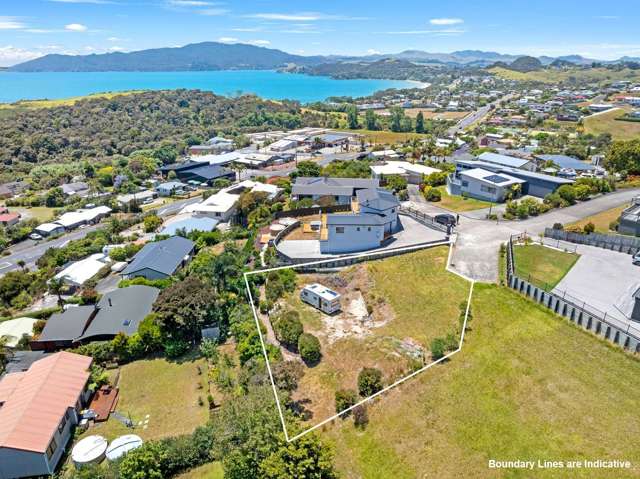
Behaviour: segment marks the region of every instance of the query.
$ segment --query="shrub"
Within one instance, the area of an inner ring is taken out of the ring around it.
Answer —
[[[298,342],[298,350],[304,362],[308,364],[312,364],[316,363],[320,360],[321,356],[321,348],[319,340],[312,334],[304,333],[300,335]]]
[[[446,349],[446,345],[445,341],[441,338],[436,338],[431,341],[430,348],[433,360],[437,360],[443,357]]]
[[[365,428],[369,421],[367,408],[364,404],[358,406],[353,409],[354,425],[359,428]]]
[[[571,233],[577,233],[582,234],[583,232],[582,228],[578,225],[571,225],[566,227],[565,226],[565,231]]]
[[[554,223],[553,228],[555,230],[563,230],[564,228],[563,224],[561,223]]]
[[[358,398],[356,391],[349,389],[342,389],[335,392],[335,408],[337,414],[352,406],[357,402]],[[345,413],[344,416],[345,416],[349,413]]]
[[[590,234],[595,232],[595,227],[594,223],[590,222],[584,226],[583,230],[585,234]]]
[[[432,202],[436,202],[441,201],[441,192],[437,188],[429,186],[426,186],[424,189],[423,194],[426,200]]]
[[[381,390],[383,387],[382,372],[376,368],[363,368],[358,375],[358,386],[359,394],[364,397],[370,396]]]
[[[218,362],[219,354],[216,342],[209,339],[204,339],[201,343],[199,349],[201,353],[209,362],[214,363]]]
[[[156,215],[149,215],[145,217],[143,221],[144,227],[145,232],[148,233],[154,232],[162,223],[162,219],[160,218]]]
[[[576,191],[574,187],[570,185],[564,185],[557,189],[557,193],[566,203],[570,204],[574,204],[576,200]]]
[[[297,361],[281,361],[276,363],[272,369],[274,381],[279,388],[290,392],[297,389],[299,380],[303,377],[304,373],[303,366]]]
[[[186,353],[189,349],[189,343],[186,341],[178,339],[169,339],[164,343],[164,347],[165,353],[169,358],[176,358]]]
[[[299,313],[296,311],[288,311],[281,316],[274,324],[274,331],[277,338],[282,344],[289,348],[296,348],[300,337],[303,333],[303,326],[299,318]]]

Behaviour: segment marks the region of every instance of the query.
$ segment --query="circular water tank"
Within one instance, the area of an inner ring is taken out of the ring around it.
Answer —
[[[272,224],[270,227],[270,232],[273,234],[277,234],[285,229],[285,226],[281,224],[279,224],[275,223],[277,224]]]
[[[72,448],[72,459],[75,465],[78,467],[88,464],[101,462],[104,458],[108,443],[104,437],[96,435],[92,435],[81,440]]]
[[[143,440],[137,435],[130,434],[121,436],[113,440],[106,451],[106,456],[109,461],[113,461],[118,459],[128,452],[143,445]]]

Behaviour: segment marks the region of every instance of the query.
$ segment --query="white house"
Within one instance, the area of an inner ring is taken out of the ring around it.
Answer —
[[[401,176],[407,179],[408,183],[413,184],[421,184],[424,176],[427,176],[433,173],[439,173],[441,170],[424,165],[418,164],[414,164],[404,161],[394,161],[376,165],[371,165],[372,177],[383,182],[387,176]]]
[[[322,311],[327,314],[332,314],[337,312],[341,309],[340,302],[340,294],[318,283],[312,283],[314,284],[306,285],[301,291],[300,296],[301,300]]]
[[[105,266],[111,262],[108,256],[102,253],[95,253],[81,260],[73,262],[68,265],[61,271],[54,276],[55,279],[58,279],[71,286],[78,287],[82,286],[85,282],[94,276]]]
[[[467,170],[461,171],[458,174],[461,184],[461,194],[465,194],[471,197],[487,201],[496,202],[500,202],[504,201],[508,193],[514,185],[523,185],[527,181],[502,173],[497,173],[479,168]]]

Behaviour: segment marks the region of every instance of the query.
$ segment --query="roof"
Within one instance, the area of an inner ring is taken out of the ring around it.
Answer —
[[[317,283],[312,283],[314,284],[307,285],[302,289],[311,291],[322,298],[328,301],[332,301],[340,298],[340,294],[321,284]]]
[[[156,186],[156,189],[166,189],[170,190],[174,189],[178,189],[186,187],[187,185],[181,182],[175,181],[168,181],[170,182],[165,182],[160,184]]]
[[[135,193],[119,195],[116,198],[118,202],[123,204],[127,204],[134,200],[139,201],[143,201],[149,198],[154,198],[157,194],[156,192],[149,190],[146,190]]]
[[[486,152],[481,154],[478,158],[482,161],[493,163],[509,167],[520,168],[531,162],[528,160],[514,157],[490,152]]]
[[[144,269],[150,269],[162,273],[166,275],[170,275],[174,273],[188,254],[194,249],[195,243],[190,240],[177,236],[176,236],[157,242],[147,243],[135,256],[133,260],[121,274],[126,275],[131,274]]]
[[[220,191],[204,200],[203,202],[185,206],[181,211],[181,213],[190,213],[197,212],[206,213],[210,212],[214,213],[218,212],[221,213],[225,213],[229,211],[233,208],[239,197],[239,195],[231,194],[224,191]]]
[[[474,168],[474,169],[462,171],[459,175],[472,178],[501,187],[506,187],[515,184],[520,184],[526,181],[503,173],[497,173],[479,168]]]
[[[561,168],[573,169],[579,171],[587,171],[594,170],[595,166],[592,165],[572,157],[564,155],[548,154],[543,155],[536,155],[536,159],[537,158],[543,161],[550,161],[552,162]]]
[[[9,358],[5,368],[5,373],[10,374],[16,372],[23,372],[29,369],[30,366],[35,362],[51,354],[44,351],[31,351],[15,350]]]
[[[401,175],[409,173],[427,175],[439,172],[442,170],[419,164],[414,164],[404,161],[391,161],[378,165],[371,165],[370,168],[374,174],[381,175]]]
[[[6,346],[10,347],[15,347],[24,334],[32,335],[33,324],[38,321],[36,318],[22,317],[0,322],[0,338],[5,337],[7,338]]]
[[[82,260],[74,262],[55,275],[55,279],[61,279],[65,281],[79,286],[83,284],[101,270],[106,265],[110,263],[110,259],[101,253],[96,253]]]
[[[84,340],[99,336],[114,336],[120,332],[130,335],[137,332],[140,322],[151,312],[153,304],[160,293],[160,289],[142,285],[135,285],[125,288],[120,288],[105,294],[98,303],[98,312],[79,339]]]
[[[4,214],[0,214],[0,222],[10,222],[12,221],[20,218],[20,214],[18,213],[2,213]]]
[[[390,191],[379,188],[375,188],[373,189],[362,189],[357,191],[356,194],[358,201],[361,207],[366,207],[380,211],[384,211],[393,208],[398,207],[400,204],[397,198]]]
[[[170,236],[176,235],[179,230],[183,230],[187,232],[198,231],[208,232],[214,230],[218,223],[218,220],[204,216],[196,216],[192,214],[181,214],[167,221],[160,233],[161,234],[172,235]]]
[[[566,184],[573,184],[572,180],[530,171],[516,168],[502,167],[498,165],[477,160],[456,160],[456,163],[470,167],[470,169],[479,168],[497,173],[506,173],[525,180],[532,179],[544,181],[561,185]]]
[[[379,226],[385,224],[384,216],[373,214],[327,214],[327,224],[340,226],[341,225],[368,226]]]
[[[234,174],[233,170],[219,166],[219,165],[214,164],[212,165],[205,165],[179,172],[178,175],[192,175],[200,177],[206,180],[214,180],[214,179],[226,176],[230,174]]]
[[[40,231],[47,233],[49,233],[57,229],[64,228],[62,225],[55,223],[44,223],[35,228],[35,230]]]
[[[633,200],[633,204],[622,212],[621,217],[622,218],[627,221],[640,222],[640,197]]]
[[[81,209],[63,214],[60,218],[54,222],[66,227],[71,227],[79,224],[96,220],[99,216],[108,214],[113,210],[106,206],[98,206],[88,209]]]
[[[67,409],[74,407],[89,378],[88,370],[92,362],[92,358],[68,352],[60,352],[46,357],[32,364],[28,371],[8,374],[0,382],[0,399],[5,402],[0,408],[0,447],[12,448],[44,453],[50,444],[51,439]]]
[[[379,180],[372,179],[350,178],[307,177],[298,177],[295,183],[292,187],[292,195],[317,195],[322,196],[326,195],[349,196],[353,196],[355,190],[365,188],[375,188],[379,187]]]
[[[55,313],[47,320],[44,328],[37,341],[41,342],[58,341],[72,341],[81,336],[83,333],[87,323],[95,311],[95,306],[73,306],[61,313]]]
[[[72,182],[74,183],[69,183],[61,185],[61,188],[66,195],[72,195],[82,191],[89,190],[89,185],[84,182]]]
[[[326,143],[330,143],[347,139],[351,137],[351,135],[344,133],[328,133],[319,136],[313,137],[315,138],[319,138],[322,142]]]

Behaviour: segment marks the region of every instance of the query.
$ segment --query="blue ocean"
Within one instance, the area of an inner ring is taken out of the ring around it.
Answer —
[[[36,73],[0,72],[0,102],[6,103],[22,100],[45,99],[59,99],[96,93],[132,90],[187,89],[197,89],[209,91],[222,95],[234,95],[240,93],[252,93],[267,99],[288,99],[297,100],[303,103],[322,100],[332,96],[367,96],[379,90],[390,88],[407,88],[416,87],[415,82],[369,79],[340,80],[324,77],[284,73],[272,71],[239,70],[235,71],[160,72],[50,72]]]

